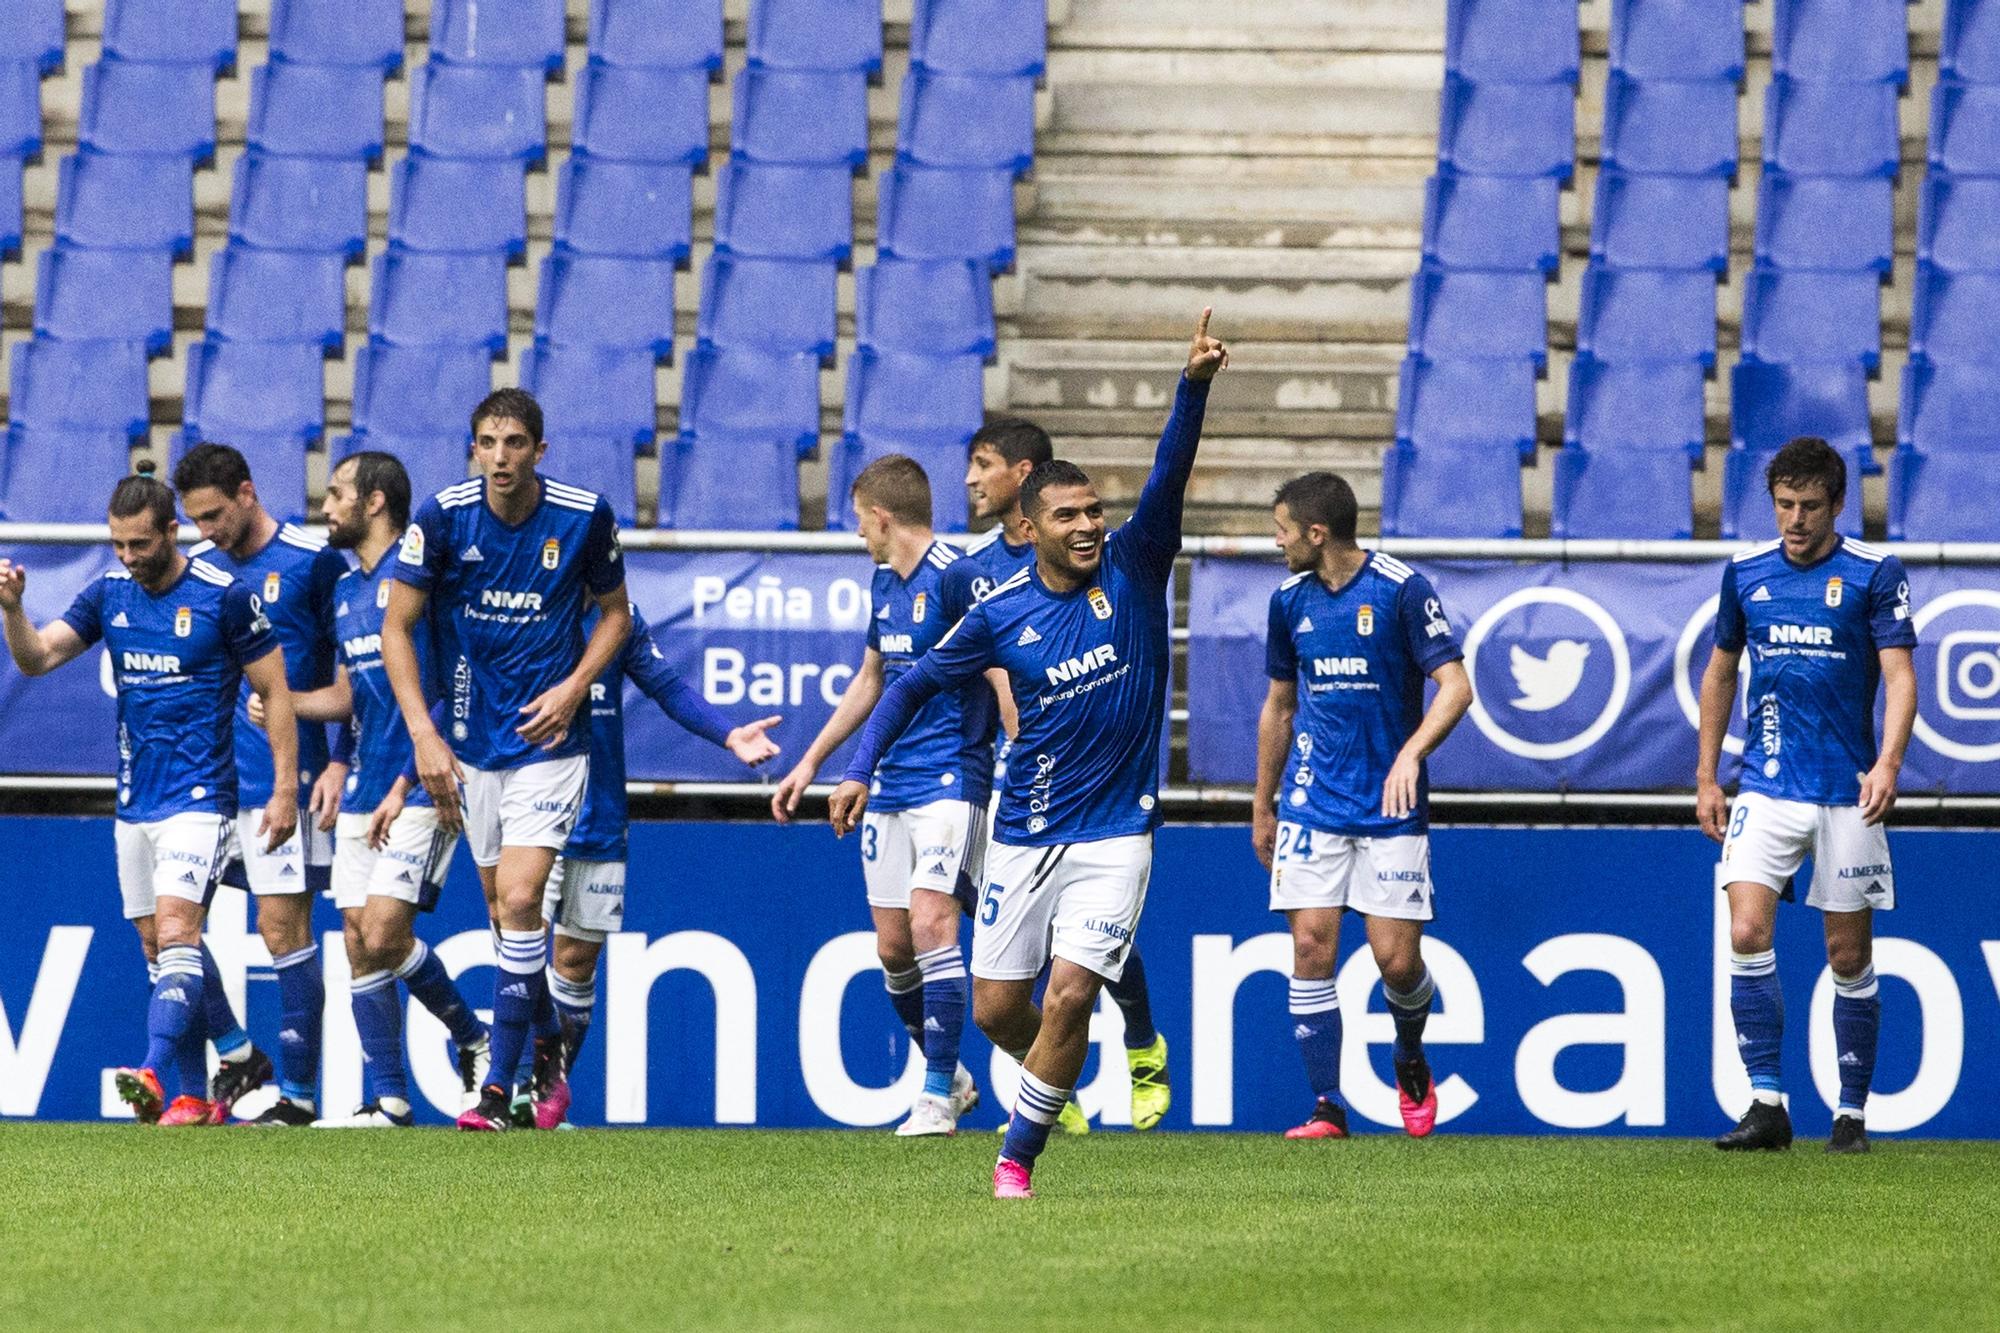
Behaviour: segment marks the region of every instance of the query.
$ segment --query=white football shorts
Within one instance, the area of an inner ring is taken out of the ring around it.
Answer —
[[[1431,920],[1434,912],[1428,835],[1422,834],[1382,837],[1350,837],[1313,830],[1297,824],[1281,822],[1272,866],[1269,905],[1273,911],[1319,908],[1349,908],[1368,916],[1423,921]]]
[[[1867,909],[1892,910],[1895,905],[1895,884],[1885,825],[1865,825],[1859,806],[1825,806],[1774,798],[1758,792],[1744,792],[1737,797],[1731,809],[1728,832],[1716,871],[1717,888],[1740,882],[1760,884],[1786,894],[1806,857],[1810,855],[1816,863],[1806,904],[1827,912],[1853,912]]]
[[[242,885],[255,896],[282,896],[320,890],[328,883],[328,869],[334,862],[334,835],[319,830],[301,799],[298,826],[292,837],[273,851],[265,851],[266,837],[258,832],[264,814],[263,807],[240,812],[236,819],[237,853],[240,858]]]
[[[502,846],[538,847],[561,852],[580,812],[588,777],[588,755],[577,755],[498,771],[467,768],[463,789],[463,808],[466,838],[476,864],[484,868],[499,864]]]
[[[380,853],[367,844],[368,814],[344,813],[337,818],[332,900],[338,910],[358,910],[370,896],[394,899],[428,911],[434,908],[460,836],[441,829],[435,809],[428,806],[406,806],[390,827],[388,839]]]
[[[1046,847],[1018,847],[996,842],[987,849],[986,876],[975,917],[971,974],[988,980],[1019,980],[1037,977],[1053,953],[1114,982],[1121,976],[1142,912],[1152,865],[1153,839],[1150,833]]]
[[[985,823],[969,802],[963,800],[939,800],[901,812],[864,814],[860,835],[866,897],[871,907],[909,909],[912,889],[926,889],[949,895],[954,894],[960,873],[978,866],[984,845]]]
[[[114,838],[123,911],[128,920],[154,916],[158,896],[171,897],[198,904],[207,904],[232,856],[233,823],[228,817],[208,812],[182,812],[158,821],[142,823],[120,820],[115,822]]]
[[[543,918],[561,936],[602,944],[607,935],[622,928],[627,863],[620,861],[592,861],[563,857],[557,861],[546,884],[543,903]]]

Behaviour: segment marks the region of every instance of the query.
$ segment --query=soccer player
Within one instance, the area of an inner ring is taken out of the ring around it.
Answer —
[[[326,727],[301,721],[297,728],[298,762],[277,779],[269,736],[249,717],[246,687],[233,724],[238,775],[241,878],[257,904],[257,926],[272,958],[280,994],[279,1099],[252,1123],[268,1127],[308,1126],[315,1117],[325,987],[311,918],[316,893],[328,887],[333,848],[315,817],[336,807],[345,771],[330,768]],[[346,570],[345,560],[298,526],[280,523],[262,506],[244,456],[227,445],[201,444],[188,452],[174,468],[173,480],[184,512],[205,538],[190,553],[239,580],[257,594],[284,656],[291,692],[321,689],[332,682],[333,587]],[[295,785],[310,808],[295,837],[267,856],[253,835],[274,787]],[[215,1081],[215,1100],[228,1105],[269,1076],[269,1066],[259,1052],[239,1060],[217,1040],[224,1059]]]
[[[1025,419],[1006,417],[989,421],[972,436],[965,482],[973,517],[992,521],[994,526],[968,547],[967,554],[982,570],[974,591],[982,598],[1035,560],[1032,536],[1019,499],[1022,485],[1035,467],[1054,458],[1052,440],[1041,427]],[[1155,1028],[1143,959],[1135,939],[1122,974],[1104,987],[1121,1010],[1130,1083],[1131,1121],[1134,1130],[1145,1131],[1157,1125],[1171,1107],[1166,1040]],[[1002,734],[997,739],[994,802],[987,814],[989,833],[1016,723],[1011,695],[1002,682],[997,691]],[[1088,1133],[1089,1123],[1074,1102],[1066,1105],[1060,1123],[1067,1132]]]
[[[1226,348],[1207,333],[1211,311],[1203,310],[1151,473],[1129,520],[1107,539],[1101,499],[1084,471],[1059,459],[1034,469],[1019,498],[1036,546],[1036,561],[1001,584],[884,693],[830,802],[832,826],[842,836],[859,825],[868,807],[871,778],[889,748],[936,693],[972,682],[993,665],[1007,670],[1020,721],[974,921],[974,1018],[992,1042],[1023,1062],[1020,1091],[993,1176],[995,1198],[1032,1198],[1031,1171],[1083,1065],[1099,986],[1120,973],[1143,907],[1159,813],[1156,779],[1170,665],[1168,588],[1180,544],[1184,494],[1195,459],[1210,381],[1227,363]],[[1041,1009],[1033,1003],[1034,980],[1054,955]]]
[[[977,864],[992,773],[993,691],[982,678],[932,697],[876,767],[860,841],[865,886],[889,999],[927,1063],[923,1090],[896,1133],[903,1136],[953,1135],[960,1115],[977,1103],[978,1089],[958,1058],[966,1007],[965,965],[960,943],[959,878]],[[780,822],[788,822],[822,763],[862,725],[889,685],[902,677],[973,607],[978,567],[932,533],[932,492],[924,469],[909,456],[889,455],[872,462],[855,478],[850,494],[860,533],[876,566],[864,655],[835,712],[773,795],[772,812]]]
[[[1731,1008],[1753,1100],[1735,1128],[1715,1141],[1724,1150],[1786,1149],[1794,1136],[1782,1095],[1780,1052],[1784,1018],[1773,936],[1778,903],[1793,896],[1793,878],[1808,855],[1816,864],[1806,903],[1820,910],[1835,989],[1832,1014],[1841,1094],[1827,1150],[1846,1154],[1869,1151],[1863,1116],[1875,1066],[1880,1010],[1872,958],[1872,915],[1895,905],[1895,882],[1885,827],[1917,710],[1909,584],[1897,558],[1834,532],[1848,480],[1845,461],[1825,440],[1802,436],[1779,449],[1766,472],[1781,538],[1737,555],[1724,567],[1712,651],[1702,682],[1696,808],[1702,830],[1723,845],[1715,883],[1728,896],[1731,922]],[[1750,654],[1746,740],[1738,795],[1732,808],[1718,783],[1719,758],[1737,688],[1739,654]],[[1887,695],[1880,749],[1873,722],[1878,682]]]
[[[89,583],[61,618],[38,630],[23,612],[26,571],[0,559],[0,613],[10,654],[25,676],[45,675],[104,641],[113,669],[117,695],[120,761],[115,839],[123,910],[138,932],[154,983],[147,1016],[148,1048],[141,1065],[116,1071],[117,1092],[142,1122],[174,1125],[218,1123],[206,1094],[207,990],[201,934],[208,901],[235,851],[238,799],[231,719],[243,679],[260,696],[274,728],[268,748],[282,772],[298,771],[297,738],[282,652],[254,593],[214,565],[179,553],[174,494],[142,464],[140,474],[119,481],[108,504],[112,548],[122,566]],[[270,856],[293,840],[298,818],[297,788],[284,782],[270,792],[258,817],[259,850]]]
[[[588,773],[589,717],[576,716],[630,634],[631,620],[615,519],[608,503],[592,492],[538,475],[547,449],[540,406],[519,388],[489,394],[472,412],[473,456],[482,475],[442,490],[419,508],[401,543],[382,630],[382,659],[412,741],[416,770],[446,829],[464,827],[498,931],[490,1073],[477,1105],[459,1117],[463,1130],[505,1130],[513,1083],[536,1008],[547,1003],[547,942],[541,907],[547,880],[579,814]],[[433,718],[414,634],[434,598],[438,630],[448,638],[446,695],[449,741]],[[584,618],[594,600],[602,615],[585,641]]]
[[[1421,1138],[1434,1129],[1438,1102],[1421,1039],[1435,990],[1421,955],[1422,924],[1433,917],[1425,761],[1468,711],[1473,691],[1457,644],[1429,580],[1392,556],[1356,546],[1357,502],[1346,480],[1325,471],[1287,481],[1274,498],[1275,538],[1291,574],[1271,595],[1267,639],[1268,693],[1259,719],[1252,844],[1270,874],[1270,908],[1285,913],[1294,945],[1289,1012],[1317,1104],[1309,1120],[1285,1133],[1288,1139],[1345,1138],[1349,1129],[1339,1086],[1342,1028],[1334,971],[1343,910],[1361,913],[1395,1024],[1394,1067],[1406,1132]],[[1423,706],[1426,676],[1438,685],[1430,706]]]

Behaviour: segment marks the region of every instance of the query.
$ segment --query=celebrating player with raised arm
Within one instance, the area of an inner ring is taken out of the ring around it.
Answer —
[[[1402,1119],[1411,1136],[1428,1136],[1436,1122],[1436,1094],[1421,1040],[1435,990],[1421,955],[1422,924],[1433,916],[1424,761],[1461,721],[1473,698],[1459,647],[1429,581],[1394,557],[1356,546],[1357,502],[1347,482],[1331,473],[1317,471],[1289,481],[1276,494],[1274,514],[1278,545],[1292,574],[1271,595],[1267,641],[1268,692],[1259,721],[1253,843],[1270,874],[1270,909],[1285,912],[1294,944],[1289,1013],[1317,1101],[1313,1115],[1286,1138],[1345,1138],[1348,1124],[1339,1086],[1342,1028],[1334,971],[1341,915],[1348,907],[1362,914],[1396,1027],[1395,1068]],[[1423,701],[1426,676],[1439,687],[1428,710]]]
[[[1203,310],[1156,460],[1130,519],[1107,539],[1101,499],[1082,470],[1059,459],[1038,467],[1025,482],[1020,501],[1036,543],[1036,562],[1003,583],[885,692],[831,801],[832,826],[842,835],[857,827],[868,805],[870,779],[887,750],[931,697],[998,666],[1007,671],[1020,720],[976,916],[973,965],[975,1018],[989,1039],[1024,1062],[1021,1089],[993,1177],[996,1198],[1031,1198],[1030,1173],[1086,1059],[1090,1018],[1102,980],[1119,975],[1143,906],[1158,812],[1158,754],[1170,671],[1168,590],[1210,381],[1228,362],[1224,344],[1208,336],[1209,310]],[[1034,982],[1053,951],[1054,959],[1041,1011],[1032,1002]]]
[[[546,882],[578,816],[588,776],[589,714],[577,719],[594,683],[615,660],[632,627],[615,520],[608,502],[591,492],[541,477],[535,469],[546,453],[541,409],[529,393],[507,388],[489,395],[472,412],[473,456],[483,476],[447,488],[421,505],[401,544],[382,630],[382,659],[412,741],[417,772],[448,830],[464,826],[499,936],[490,1073],[477,1105],[460,1116],[460,1128],[492,1132],[507,1128],[512,1085],[533,1013],[547,1001],[545,928],[540,911]],[[443,654],[449,741],[432,717],[413,633],[432,597],[438,599],[437,631],[450,641]],[[602,614],[586,641],[583,622],[593,600]]]
[[[1864,1113],[1875,1065],[1880,1009],[1872,957],[1872,913],[1895,905],[1895,880],[1883,821],[1896,801],[1898,776],[1916,716],[1915,636],[1906,575],[1897,558],[1834,532],[1848,480],[1845,460],[1823,440],[1803,436],[1779,449],[1766,472],[1781,538],[1737,555],[1724,569],[1711,657],[1702,681],[1696,807],[1702,830],[1724,845],[1715,884],[1728,895],[1731,921],[1731,1007],[1753,1100],[1735,1128],[1715,1141],[1724,1150],[1788,1149],[1794,1133],[1782,1097],[1780,1053],[1784,1012],[1773,939],[1778,902],[1792,896],[1793,879],[1807,855],[1816,863],[1807,903],[1821,911],[1834,988],[1833,1023],[1841,1091],[1828,1151],[1867,1152]],[[1718,767],[1744,651],[1751,660],[1740,790],[1732,808],[1718,783]],[[1873,720],[1878,682],[1887,687],[1882,743],[1877,749]]]
[[[902,1136],[950,1135],[979,1096],[973,1079],[958,1060],[967,1000],[956,889],[961,875],[977,870],[992,776],[993,692],[984,680],[972,680],[931,700],[882,757],[873,779],[861,840],[864,880],[887,991],[899,1018],[926,1059],[926,1083],[909,1116],[895,1131]],[[864,655],[836,710],[773,796],[773,815],[787,823],[826,758],[860,728],[888,685],[909,671],[973,606],[979,567],[933,535],[931,486],[920,464],[903,455],[888,455],[869,464],[853,482],[851,499],[869,554],[877,563]]]
[[[142,1121],[172,1125],[211,1123],[206,1064],[207,1004],[201,935],[207,904],[234,850],[238,801],[231,721],[242,679],[261,697],[273,728],[269,747],[278,772],[298,771],[297,739],[282,653],[254,593],[213,565],[179,553],[173,492],[148,474],[120,480],[108,504],[112,548],[122,566],[89,583],[59,620],[37,630],[23,611],[26,570],[0,559],[0,613],[10,654],[25,676],[45,675],[104,641],[116,682],[120,762],[115,832],[119,880],[125,915],[136,927],[155,982],[147,1015],[148,1049],[141,1065],[116,1071],[116,1090]],[[288,781],[274,786],[254,830],[260,852],[272,855],[292,839],[298,822],[297,787]]]

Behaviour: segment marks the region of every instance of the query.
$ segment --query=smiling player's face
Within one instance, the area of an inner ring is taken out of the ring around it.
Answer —
[[[473,459],[486,479],[489,494],[498,497],[511,496],[533,486],[535,469],[546,452],[546,442],[533,439],[524,423],[510,417],[487,417],[478,424],[473,445]]]
[[[1049,486],[1039,493],[1037,511],[1028,518],[1038,557],[1046,566],[1079,581],[1094,576],[1101,562],[1106,529],[1102,502],[1092,485]]]
[[[1314,543],[1309,534],[1311,530],[1299,524],[1292,515],[1287,505],[1280,503],[1274,507],[1275,543],[1283,555],[1289,572],[1297,573],[1317,567],[1321,558],[1322,546]]]
[[[116,558],[142,587],[157,589],[173,565],[177,525],[158,526],[149,512],[128,516],[110,516],[108,520],[112,547]]]

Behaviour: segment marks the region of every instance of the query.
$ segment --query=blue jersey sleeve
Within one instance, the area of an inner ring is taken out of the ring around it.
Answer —
[[[223,640],[232,658],[242,667],[260,660],[279,646],[270,623],[251,591],[240,583],[232,582],[222,593],[220,618]]]
[[[1914,649],[1918,640],[1911,619],[1910,589],[1906,572],[1897,556],[1888,556],[1879,563],[1869,587],[1870,628],[1877,650],[1896,648]]]
[[[338,585],[348,572],[347,561],[335,550],[329,546],[316,554],[310,572],[310,591],[316,629],[324,642],[338,643],[338,636],[335,623],[338,600]]]
[[[1269,606],[1266,649],[1266,669],[1268,677],[1275,681],[1292,682],[1296,680],[1297,666],[1296,646],[1293,640],[1289,618],[1283,603],[1283,588],[1273,591]]]
[[[978,601],[977,588],[982,577],[976,561],[965,557],[955,561],[944,570],[939,581],[938,595],[944,618],[954,625],[965,616]]]
[[[1713,636],[1715,649],[1733,654],[1742,650],[1747,638],[1747,628],[1737,590],[1736,566],[1732,561],[1724,570]]]
[[[993,664],[993,634],[983,605],[969,612],[927,653],[890,685],[869,716],[843,780],[869,782],[882,758],[929,700],[942,691],[971,682]]]
[[[691,733],[719,746],[724,744],[732,728],[728,719],[712,706],[668,663],[651,634],[648,624],[634,606],[632,633],[623,651],[622,670],[670,719]]]
[[[390,573],[392,579],[428,592],[445,572],[452,553],[447,517],[441,505],[433,496],[421,505],[405,533]]]
[[[352,766],[356,745],[353,720],[347,722],[336,724],[333,730],[329,753],[329,763]]]
[[[878,569],[871,583],[871,608],[864,637],[867,648],[880,652],[880,613],[887,607],[888,584],[885,578],[887,571]]]
[[[102,638],[101,598],[107,581],[100,577],[94,579],[81,590],[61,618],[79,637],[87,647],[96,643]]]
[[[594,595],[601,596],[612,592],[624,584],[625,576],[616,520],[610,504],[600,497],[592,515],[584,553],[584,573],[586,585]]]
[[[1162,583],[1170,574],[1173,560],[1181,548],[1184,499],[1201,436],[1209,382],[1193,382],[1181,376],[1173,408],[1162,435],[1153,466],[1130,518],[1117,535],[1124,537],[1128,532],[1141,549],[1135,553],[1140,568]]]
[[[1462,660],[1463,654],[1434,588],[1422,574],[1413,573],[1400,586],[1398,614],[1410,658],[1426,677],[1448,662]]]

